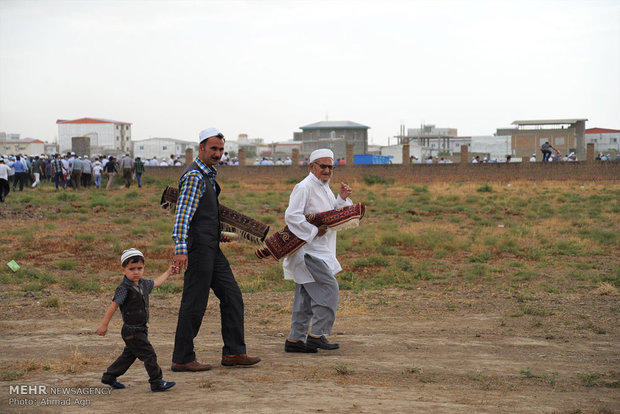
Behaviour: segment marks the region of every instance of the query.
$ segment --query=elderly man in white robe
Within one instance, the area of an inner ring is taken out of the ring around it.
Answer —
[[[290,196],[289,205],[285,213],[285,221],[292,233],[306,242],[299,250],[284,259],[283,266],[285,279],[294,280],[296,285],[292,311],[291,331],[285,343],[285,352],[316,353],[318,348],[329,350],[339,349],[339,345],[331,342],[325,337],[331,333],[335,320],[339,297],[339,288],[335,275],[342,269],[336,257],[336,232],[324,225],[317,227],[307,221],[305,215],[337,209],[353,204],[350,198],[353,189],[341,182],[338,197],[330,190],[329,183],[333,173],[334,163],[334,155],[330,149],[320,149],[313,152],[309,159],[310,174],[295,186]]]

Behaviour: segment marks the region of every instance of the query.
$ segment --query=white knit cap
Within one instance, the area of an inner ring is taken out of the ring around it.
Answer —
[[[199,134],[199,143],[201,143],[205,140],[211,137],[217,136],[221,138],[225,137],[224,136],[217,128],[211,127],[201,131]]]
[[[143,258],[144,260],[144,255],[138,250],[134,248],[129,248],[131,249],[124,250],[121,257],[121,265],[128,259],[135,256],[139,256]]]
[[[332,151],[329,149],[319,149],[312,152],[309,159],[309,162],[312,162],[320,158],[329,158],[334,159],[334,155]]]

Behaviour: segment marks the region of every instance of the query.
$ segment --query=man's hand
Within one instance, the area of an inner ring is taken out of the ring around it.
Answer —
[[[320,237],[324,235],[326,232],[328,228],[327,225],[322,225],[318,227],[318,231],[316,237]]]
[[[183,269],[187,268],[188,262],[188,256],[183,254],[178,254],[173,256],[173,264],[176,268],[178,273],[180,273]]]
[[[341,182],[340,185],[339,196],[340,194],[341,199],[345,200],[351,195],[352,191],[351,187],[350,187],[346,184],[343,182]]]

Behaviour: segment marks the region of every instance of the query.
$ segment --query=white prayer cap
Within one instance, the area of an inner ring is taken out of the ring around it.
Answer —
[[[334,159],[334,155],[332,151],[329,149],[319,149],[314,151],[313,151],[310,156],[309,161],[310,163],[315,161],[316,159],[323,158],[329,158]]]
[[[139,256],[143,258],[144,260],[144,255],[138,250],[134,248],[129,248],[131,249],[124,250],[121,257],[121,265],[128,259],[135,256]]]
[[[217,128],[211,127],[201,131],[199,134],[199,143],[201,143],[208,138],[216,136],[220,138],[224,138],[224,136]]]

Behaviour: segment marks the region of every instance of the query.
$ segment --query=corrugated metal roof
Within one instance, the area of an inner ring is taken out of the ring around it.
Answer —
[[[131,125],[131,123],[127,122],[118,121],[99,118],[85,117],[87,118],[82,118],[74,120],[62,120],[60,119],[55,123],[60,124],[84,124],[105,123],[111,123],[116,124]]]
[[[588,119],[582,118],[576,119],[562,119],[540,120],[520,120],[512,122],[512,125],[548,125],[569,124],[573,124],[579,121],[588,121]]]
[[[322,121],[311,124],[306,125],[299,128],[303,130],[306,129],[369,129],[370,127],[351,121]]]

